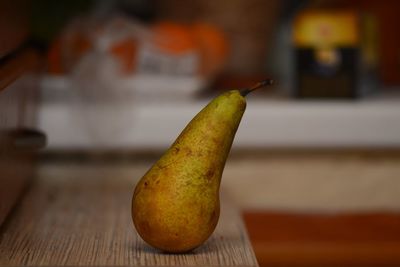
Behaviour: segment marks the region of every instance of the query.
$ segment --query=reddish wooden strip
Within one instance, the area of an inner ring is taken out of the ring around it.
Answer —
[[[341,214],[302,214],[255,212],[246,212],[244,216],[248,231],[260,266],[400,266],[400,213]]]

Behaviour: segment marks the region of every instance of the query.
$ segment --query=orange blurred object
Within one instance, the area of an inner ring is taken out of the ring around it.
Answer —
[[[212,25],[200,22],[193,25],[193,32],[200,47],[201,63],[200,70],[201,74],[215,74],[222,69],[227,58],[229,48],[227,40],[222,32]]]
[[[199,22],[192,25],[180,24],[172,22],[164,21],[154,25],[153,29],[155,36],[155,41],[158,48],[164,52],[172,54],[177,54],[189,52],[194,52],[198,53],[200,60],[199,73],[203,75],[212,75],[220,71],[223,67],[228,54],[228,43],[223,33],[212,25],[205,23]]]
[[[111,54],[115,56],[120,63],[122,67],[122,72],[125,74],[133,73],[135,69],[135,64],[136,60],[135,59],[137,52],[137,42],[132,38],[128,39],[126,39],[119,42],[113,45],[110,50]]]
[[[163,51],[168,53],[177,54],[189,52],[197,49],[197,44],[193,35],[190,27],[185,25],[171,22],[164,21],[155,24],[152,28],[155,38],[155,43],[159,49]]]

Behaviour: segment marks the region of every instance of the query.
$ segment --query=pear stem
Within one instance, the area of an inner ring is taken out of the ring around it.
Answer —
[[[266,79],[257,83],[251,87],[250,88],[246,88],[242,89],[239,91],[242,96],[245,97],[245,96],[253,91],[262,87],[268,86],[273,84],[275,82],[271,79]]]

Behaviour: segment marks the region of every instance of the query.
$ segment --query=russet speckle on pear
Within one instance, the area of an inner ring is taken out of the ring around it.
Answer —
[[[220,210],[219,195],[219,188],[224,167],[236,132],[246,107],[244,95],[249,92],[234,90],[225,93],[215,98],[192,119],[168,150],[162,156],[147,172],[138,183],[135,188],[132,201],[132,217],[136,230],[143,240],[154,247],[167,252],[178,253],[190,251],[205,242],[213,232],[218,222]]]

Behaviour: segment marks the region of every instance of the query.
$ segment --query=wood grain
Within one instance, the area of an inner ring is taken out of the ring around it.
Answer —
[[[137,235],[132,225],[130,211],[131,198],[134,184],[146,169],[129,165],[116,167],[100,165],[62,165],[52,164],[41,169],[38,179],[23,200],[16,211],[1,230],[0,249],[0,266],[155,266],[258,266],[238,212],[227,201],[223,199],[221,217],[216,231],[206,243],[191,253],[185,254],[166,254],[156,250],[145,244]]]
[[[400,266],[400,213],[350,213],[319,214],[263,212],[246,212],[244,216],[249,232],[250,237],[259,262],[261,266],[350,266]]]

